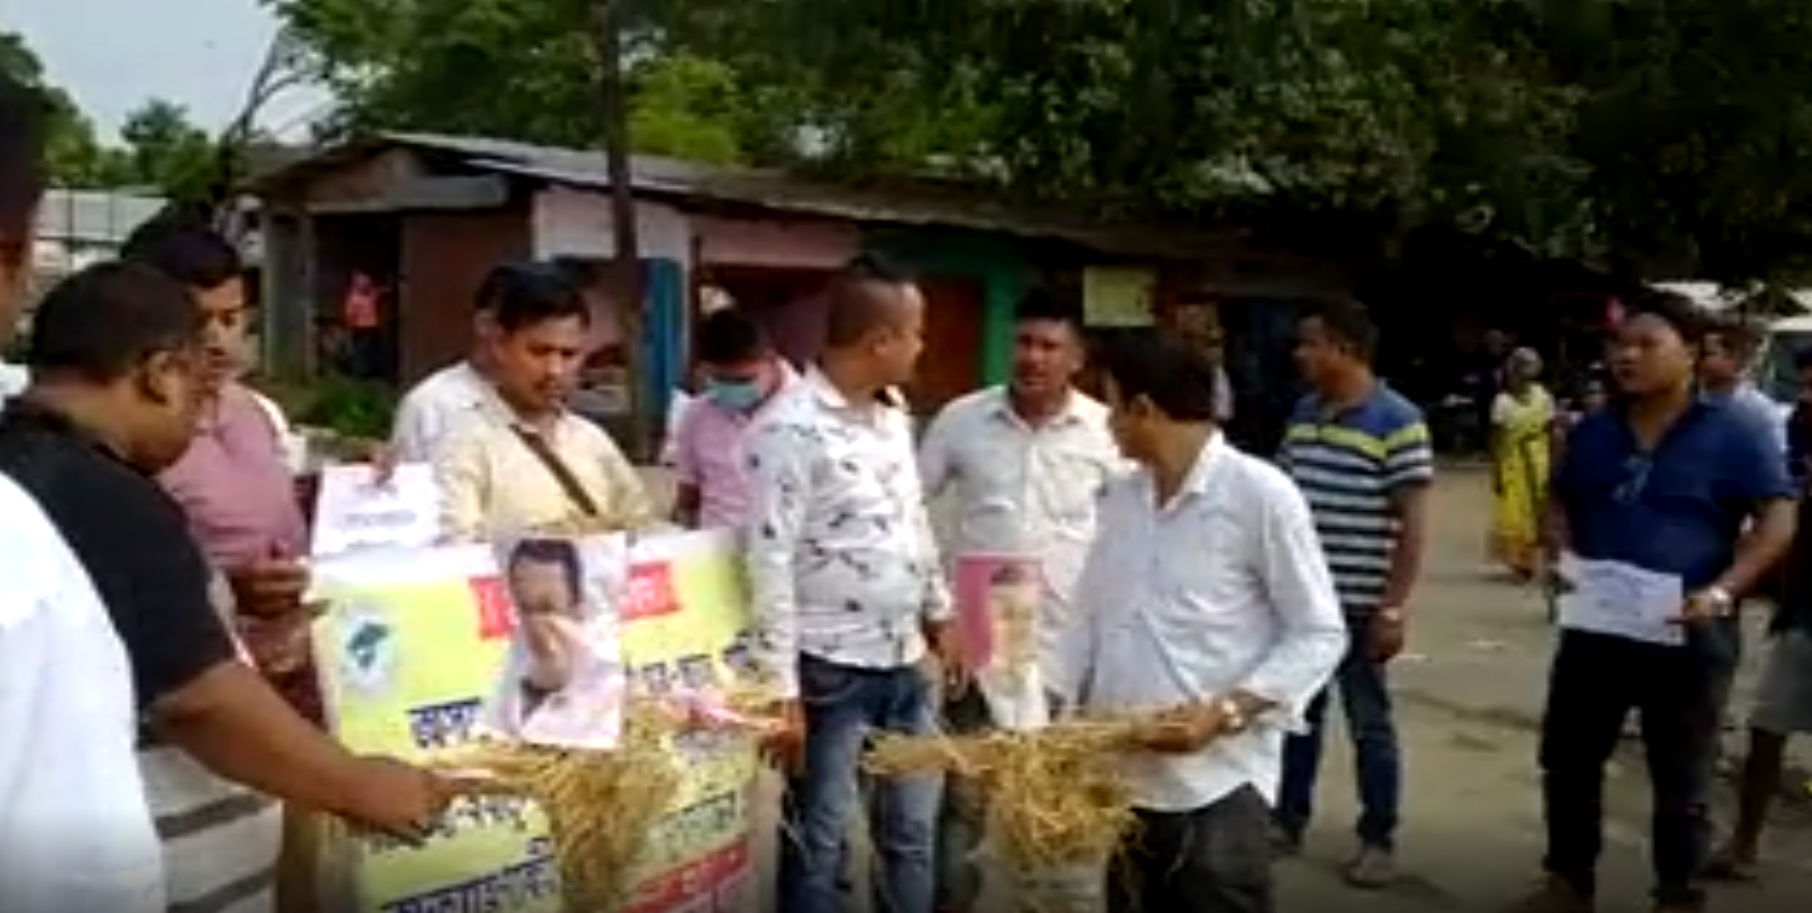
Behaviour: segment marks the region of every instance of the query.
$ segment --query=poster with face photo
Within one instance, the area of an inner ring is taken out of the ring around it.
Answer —
[[[615,748],[621,735],[626,682],[619,641],[618,606],[628,567],[627,540],[620,535],[575,538],[532,536],[505,541],[497,546],[502,578],[513,612],[512,640],[481,716],[481,730],[494,737],[550,746],[602,750]]]

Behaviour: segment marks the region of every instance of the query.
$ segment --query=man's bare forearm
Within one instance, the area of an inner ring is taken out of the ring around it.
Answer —
[[[1749,593],[1786,554],[1796,533],[1795,503],[1787,500],[1771,501],[1758,515],[1751,527],[1739,541],[1733,563],[1718,580],[1716,584],[1733,595],[1739,596]]]
[[[1420,575],[1426,549],[1427,535],[1427,485],[1418,485],[1400,492],[1394,497],[1398,523],[1398,537],[1392,553],[1383,605],[1401,610],[1409,601]]]

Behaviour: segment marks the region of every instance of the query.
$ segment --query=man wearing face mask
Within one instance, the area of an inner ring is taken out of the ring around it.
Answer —
[[[678,487],[673,520],[686,527],[741,529],[749,509],[748,476],[743,447],[752,422],[799,380],[795,372],[775,352],[762,326],[745,312],[732,308],[713,311],[696,327],[695,346],[704,380],[700,396],[688,404],[675,431],[674,458]]]

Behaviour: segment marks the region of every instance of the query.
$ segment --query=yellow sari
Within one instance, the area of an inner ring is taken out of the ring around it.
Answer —
[[[1551,448],[1551,429],[1556,415],[1554,401],[1540,384],[1531,384],[1519,396],[1508,392],[1499,393],[1492,409],[1493,430],[1494,512],[1490,543],[1493,556],[1516,574],[1526,575],[1534,571],[1539,547],[1539,519],[1547,493]]]

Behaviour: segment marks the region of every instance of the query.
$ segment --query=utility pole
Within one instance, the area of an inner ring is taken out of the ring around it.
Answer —
[[[611,193],[612,228],[617,279],[612,285],[621,299],[623,347],[630,415],[631,450],[642,455],[652,452],[649,379],[646,375],[644,327],[646,305],[640,261],[628,124],[628,103],[623,70],[623,32],[627,23],[627,0],[594,0],[594,40],[599,66],[599,95],[603,116],[605,153]]]

